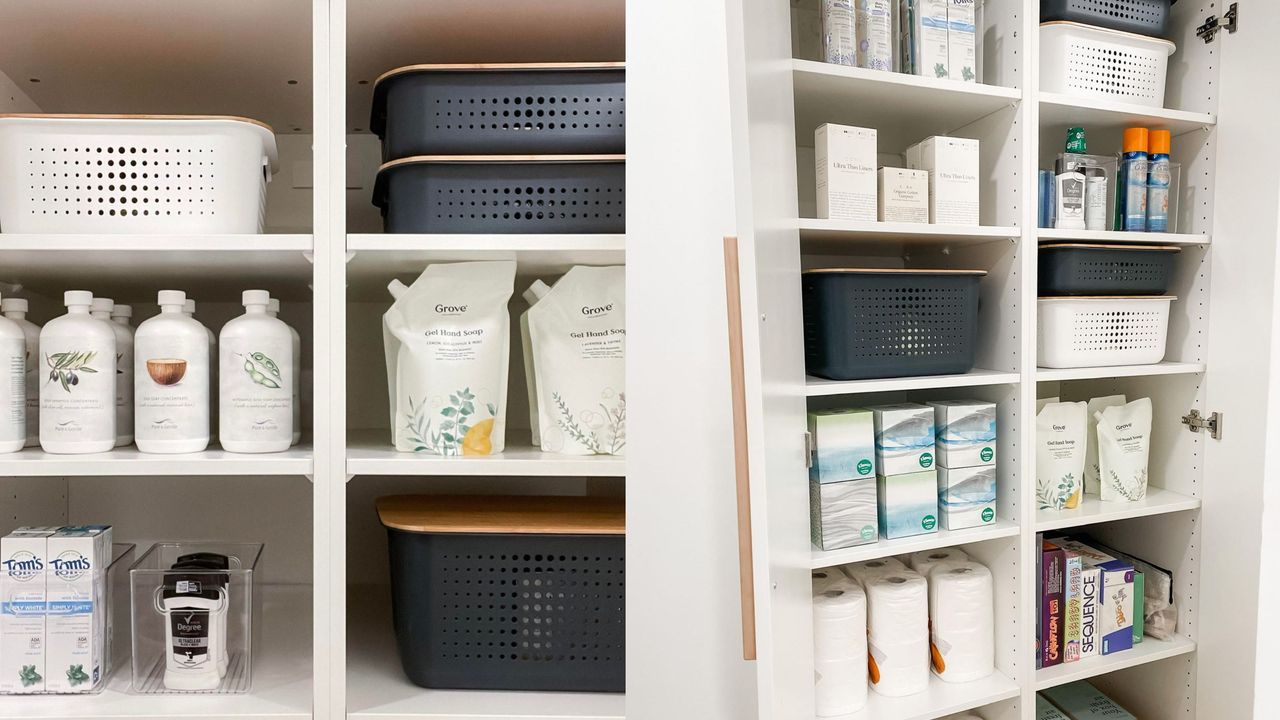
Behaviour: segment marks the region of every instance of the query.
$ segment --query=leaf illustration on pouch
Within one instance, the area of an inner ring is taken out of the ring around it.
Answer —
[[[408,433],[407,438],[413,445],[413,452],[432,452],[445,456],[468,455],[488,455],[492,453],[491,437],[498,409],[494,403],[486,403],[484,408],[490,412],[490,418],[476,421],[475,395],[468,387],[449,394],[449,404],[439,410],[439,423],[433,429],[433,422],[423,401],[416,401],[410,396],[405,428]]]
[[[278,365],[268,356],[260,352],[254,352],[247,355],[237,355],[244,358],[244,370],[256,384],[273,389],[279,389],[282,385],[283,379]]]
[[[46,355],[46,363],[50,369],[48,378],[48,382],[58,382],[67,393],[71,392],[71,388],[79,384],[81,374],[96,374],[97,370],[89,365],[97,355],[97,351],[68,351]]]

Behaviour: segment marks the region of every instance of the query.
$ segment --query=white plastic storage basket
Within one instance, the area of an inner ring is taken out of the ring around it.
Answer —
[[[247,119],[209,116],[1,115],[0,120],[0,230],[7,233],[260,233],[264,225],[266,187],[278,162],[274,135],[268,126]]]
[[[1165,356],[1171,303],[1177,298],[1172,296],[1155,297],[1084,297],[1040,298],[1038,302],[1038,365],[1047,368],[1069,368],[1153,364],[1161,362]]]
[[[1041,91],[1066,94],[1071,96],[1101,98],[1153,107],[1163,107],[1169,57],[1175,52],[1176,46],[1170,41],[1070,22],[1051,22],[1040,25],[1041,51]]]

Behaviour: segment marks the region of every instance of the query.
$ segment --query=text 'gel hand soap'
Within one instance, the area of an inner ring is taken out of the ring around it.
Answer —
[[[33,447],[39,445],[39,410],[41,375],[39,370],[40,358],[39,345],[40,327],[26,319],[28,308],[28,300],[20,298],[3,298],[0,302],[0,310],[6,319],[11,320],[23,330],[25,342],[25,385],[26,407],[26,447]]]
[[[90,313],[93,297],[89,291],[71,290],[63,294],[68,313],[50,321],[41,330],[39,368],[42,380],[40,394],[40,445],[48,453],[76,454],[106,452],[116,446],[116,359],[117,355],[116,336],[109,323],[92,317]]]
[[[527,311],[528,339],[527,355],[531,355],[535,381],[530,385],[536,398],[538,434],[542,451],[576,455],[608,454],[622,456],[626,441],[625,353],[625,268],[621,266],[601,267],[574,266]]]
[[[23,328],[17,323],[7,318],[0,317],[0,453],[18,452],[27,443],[27,338]]]
[[[268,315],[269,293],[264,290],[245,290],[241,296],[246,313],[231,320],[220,330],[220,368],[219,373],[220,395],[219,440],[224,450],[247,453],[278,452],[286,450],[291,446],[293,417],[292,386],[294,374],[292,334],[285,323]]]
[[[507,306],[513,291],[516,265],[513,261],[430,264],[410,287],[396,281],[389,286],[395,301],[383,317],[384,345],[387,365],[393,442],[397,450],[450,456],[499,454],[505,445],[505,422],[510,343],[510,319]]]
[[[1071,509],[1078,506],[1082,494],[1086,447],[1086,402],[1048,402],[1038,413],[1036,423],[1036,446],[1037,497],[1039,509]]]
[[[208,446],[210,421],[209,400],[211,384],[210,377],[208,331],[202,324],[184,314],[185,292],[173,290],[162,290],[157,293],[161,314],[144,321],[139,327],[135,337],[135,440],[139,451],[150,453],[187,453],[203,451]]]

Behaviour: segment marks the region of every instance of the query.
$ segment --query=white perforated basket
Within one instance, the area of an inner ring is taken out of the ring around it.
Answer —
[[[1169,57],[1175,52],[1176,46],[1171,41],[1070,22],[1051,22],[1040,25],[1041,51],[1041,90],[1081,97],[1103,98],[1153,107],[1163,107]]]
[[[1085,297],[1039,298],[1038,303],[1038,328],[1037,347],[1038,365],[1047,368],[1070,368],[1152,364],[1162,362],[1166,352],[1168,323],[1173,296],[1155,297]]]
[[[8,233],[260,233],[264,225],[266,187],[278,162],[274,135],[269,127],[247,119],[203,116],[108,116],[0,115],[0,231]]]

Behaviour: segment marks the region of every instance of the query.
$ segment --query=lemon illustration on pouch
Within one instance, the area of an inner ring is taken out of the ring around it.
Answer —
[[[476,424],[465,433],[462,440],[462,455],[467,456],[486,456],[492,454],[491,436],[494,425],[495,419],[491,417]]]

